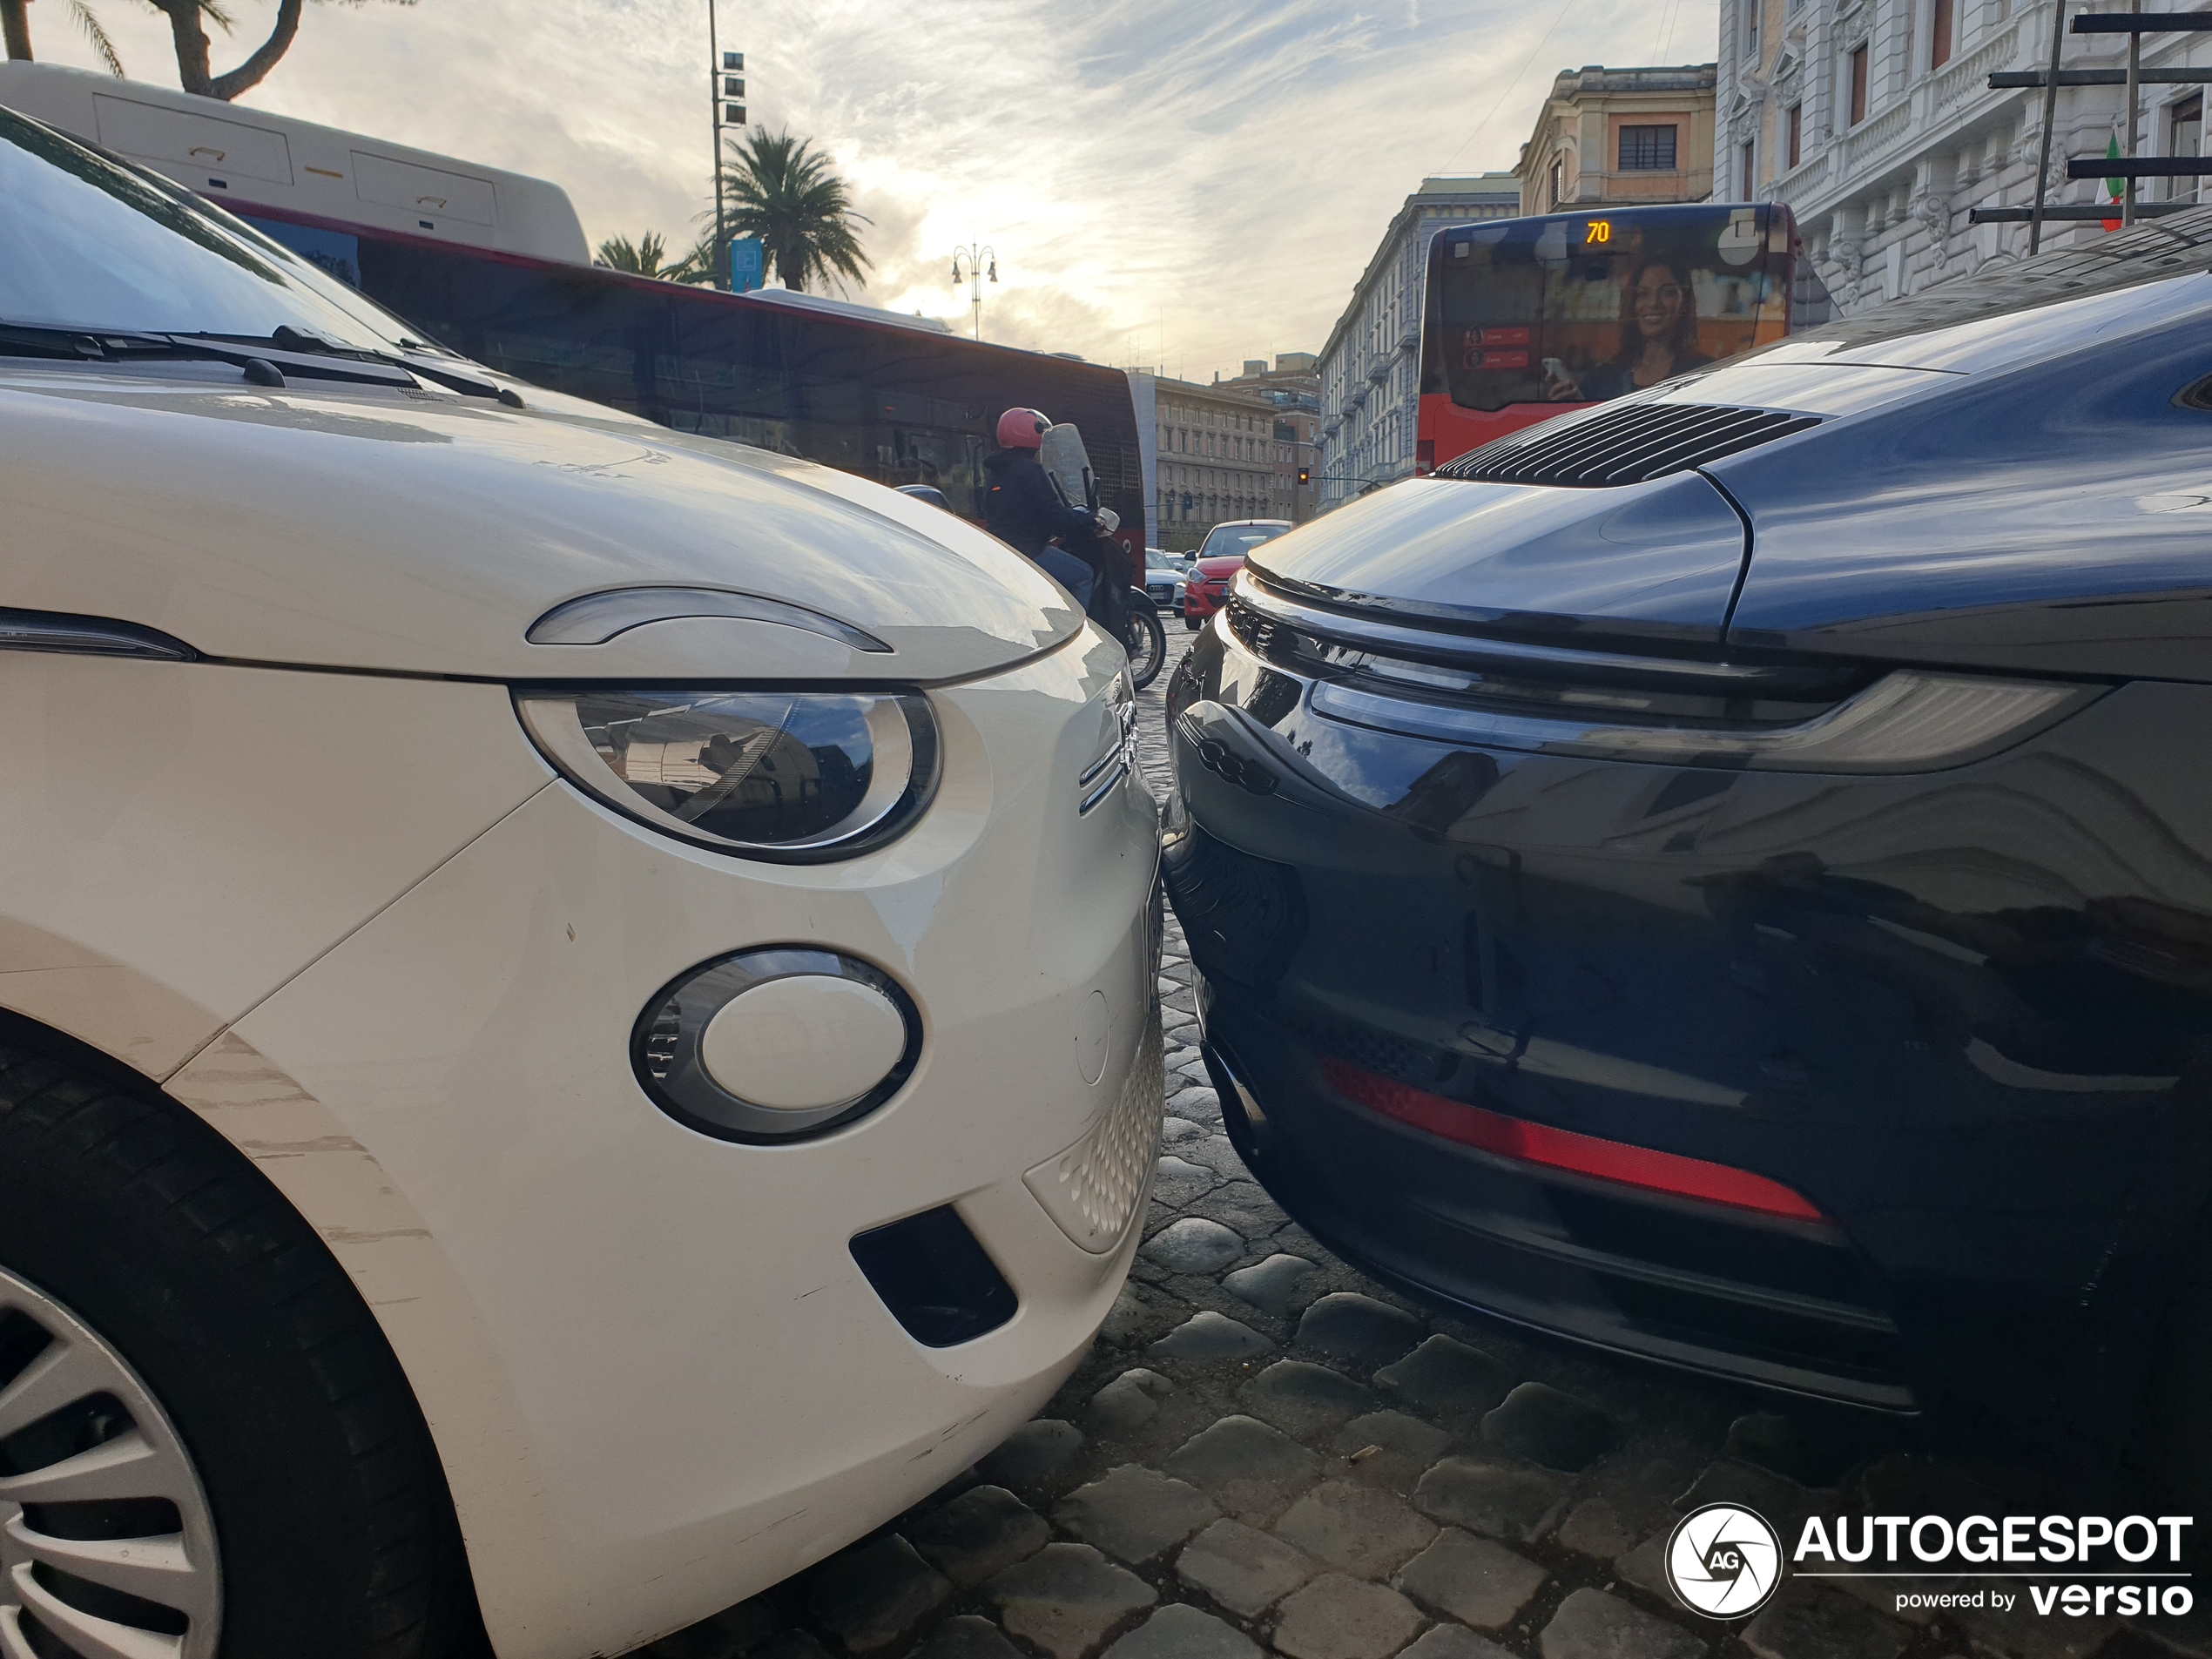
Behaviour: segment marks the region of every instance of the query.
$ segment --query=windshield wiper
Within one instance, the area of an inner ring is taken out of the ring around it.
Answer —
[[[0,321],[0,351],[91,362],[116,363],[167,358],[221,361],[235,364],[260,384],[280,384],[289,374],[398,388],[421,385],[407,367],[395,359],[380,361],[365,354],[347,352],[309,336],[293,336],[300,342],[314,342],[307,350],[292,343],[240,342],[235,339],[206,334],[179,334],[133,331],[78,330]]]
[[[422,357],[341,346],[282,325],[266,339],[206,334],[165,334],[138,331],[76,330],[0,321],[0,354],[30,354],[83,361],[118,362],[172,357],[233,363],[258,383],[274,385],[291,375],[394,387],[417,387],[423,379],[456,393],[519,405],[519,396],[493,381]]]
[[[501,399],[502,388],[481,377],[457,370],[433,359],[428,349],[401,355],[374,349],[341,346],[316,335],[280,325],[268,339],[280,350],[348,361],[375,362],[397,368],[463,395]],[[176,338],[259,347],[259,341],[232,336],[198,334]]]

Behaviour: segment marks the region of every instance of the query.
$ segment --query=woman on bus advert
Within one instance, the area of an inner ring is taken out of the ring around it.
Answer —
[[[1573,373],[1558,359],[1547,360],[1546,398],[1554,401],[1589,402],[1608,400],[1708,365],[1715,360],[1698,349],[1698,321],[1694,288],[1687,273],[1664,259],[1649,259],[1638,262],[1629,285],[1622,292],[1619,349],[1610,360]]]

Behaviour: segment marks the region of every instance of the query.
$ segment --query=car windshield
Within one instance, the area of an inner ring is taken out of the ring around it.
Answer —
[[[285,327],[340,347],[368,351],[425,348],[404,325],[273,241],[171,184],[0,108],[0,323],[78,330],[216,335],[260,340]]]
[[[1460,407],[1492,412],[1515,403],[1602,401],[1781,339],[1788,254],[1772,247],[1756,209],[1728,206],[1590,217],[1547,216],[1453,227],[1441,234],[1433,253],[1423,391],[1446,391]]]
[[[1207,536],[1199,557],[1243,556],[1264,542],[1286,533],[1288,525],[1247,524],[1234,526],[1218,526]]]

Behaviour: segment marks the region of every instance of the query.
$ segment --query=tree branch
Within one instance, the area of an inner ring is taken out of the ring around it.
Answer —
[[[269,37],[239,67],[219,77],[212,73],[209,44],[201,17],[205,9],[199,0],[149,0],[171,20],[181,84],[187,92],[228,101],[259,84],[287,51],[299,30],[304,0],[280,0],[279,13]]]
[[[288,50],[299,30],[303,0],[281,0],[278,16],[270,37],[237,69],[215,78],[209,87],[210,95],[226,100],[232,99],[261,82]]]
[[[211,95],[228,101],[260,83],[288,50],[299,30],[303,0],[280,0],[279,14],[269,38],[238,68],[215,79],[210,87]]]

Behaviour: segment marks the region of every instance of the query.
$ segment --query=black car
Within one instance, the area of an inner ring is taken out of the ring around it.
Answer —
[[[1491,444],[1260,547],[1172,683],[1169,885],[1200,971],[1207,1058],[1240,1151],[1286,1210],[1344,1255],[1407,1291],[1614,1350],[1784,1390],[1959,1424],[2120,1433],[2167,1352],[2206,1352],[2212,1244],[2212,213],[2191,212],[1929,294]],[[2206,1376],[2179,1380],[2201,1439]]]

